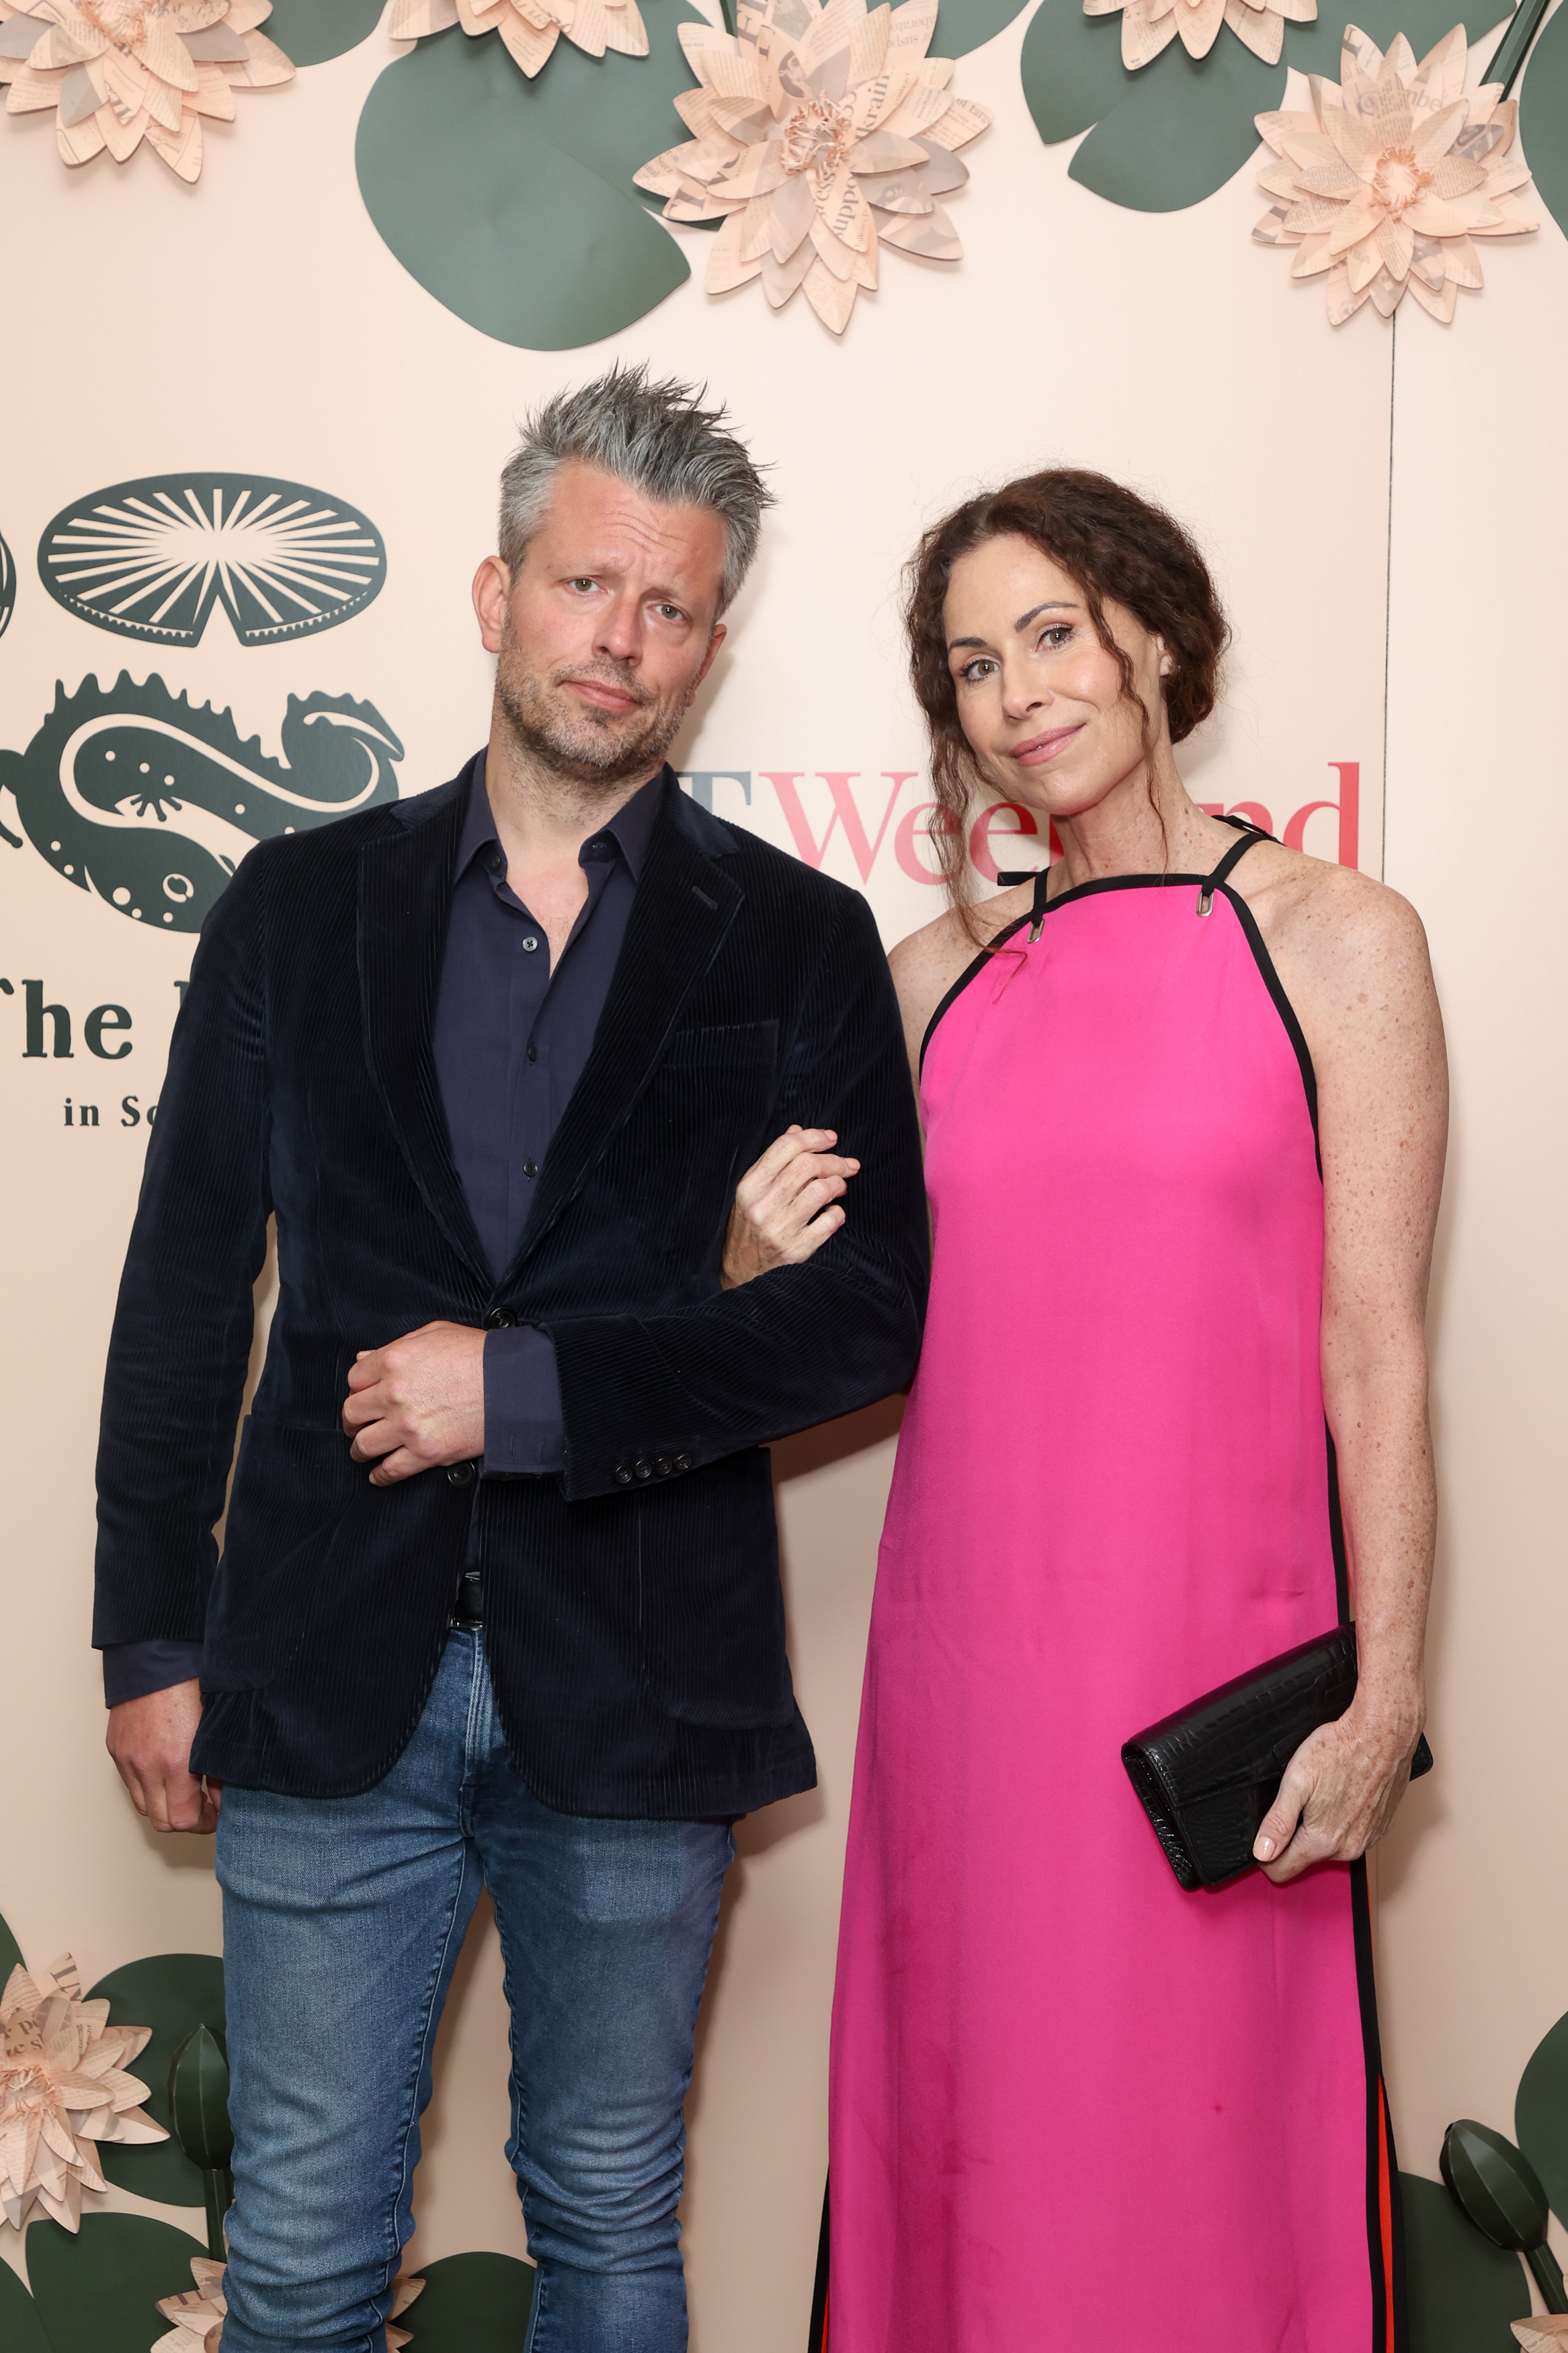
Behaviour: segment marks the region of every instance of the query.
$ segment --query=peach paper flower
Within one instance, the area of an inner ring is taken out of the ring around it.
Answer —
[[[108,2000],[82,2000],[77,1968],[68,1953],[35,1978],[17,1965],[0,1996],[0,2201],[8,2222],[20,2230],[35,2203],[72,2233],[79,2228],[81,2189],[107,2188],[91,2154],[94,2141],[157,2142],[169,2137],[140,2107],[149,2087],[122,2071],[150,2040],[150,2028],[109,2025]]]
[[[1499,99],[1497,84],[1464,94],[1468,39],[1458,26],[1417,66],[1408,40],[1397,35],[1384,56],[1363,32],[1350,25],[1343,38],[1341,85],[1310,77],[1313,113],[1279,112],[1257,116],[1258,129],[1277,158],[1259,177],[1275,202],[1252,232],[1258,242],[1300,245],[1292,277],[1327,276],[1328,316],[1337,326],[1370,299],[1380,314],[1392,315],[1407,290],[1439,321],[1452,321],[1458,288],[1480,289],[1483,276],[1472,238],[1528,233],[1537,222],[1511,195],[1529,180],[1528,166],[1513,155],[1518,104]]]
[[[497,29],[511,56],[526,76],[535,76],[551,56],[561,32],[588,55],[602,57],[606,49],[637,58],[648,55],[648,38],[636,0],[396,0],[389,23],[389,34],[395,38],[423,37],[459,23],[469,37]]]
[[[770,304],[780,308],[800,287],[825,324],[842,333],[859,290],[877,286],[879,244],[933,259],[957,260],[963,247],[939,198],[964,184],[968,172],[952,153],[989,125],[987,111],[950,92],[952,61],[926,58],[937,15],[936,0],[912,0],[867,12],[863,0],[768,0],[762,9],[740,0],[738,38],[689,22],[679,28],[681,44],[700,86],[674,101],[694,138],[652,160],[634,175],[638,185],[666,197],[665,216],[678,221],[721,220],[706,274],[709,292],[721,293],[760,276]]]
[[[1098,16],[1122,9],[1121,52],[1123,64],[1133,71],[1148,63],[1178,36],[1191,57],[1200,59],[1210,51],[1223,21],[1264,61],[1275,64],[1281,55],[1285,22],[1312,22],[1318,16],[1317,0],[1084,0],[1084,14]]]
[[[158,2301],[158,2313],[176,2325],[155,2341],[150,2353],[219,2353],[226,2303],[222,2291],[226,2265],[208,2259],[193,2258],[190,2265],[196,2289]],[[426,2283],[417,2277],[397,2279],[390,2314],[398,2316],[413,2303]],[[410,2332],[388,2325],[384,2332],[388,2353],[395,2353],[411,2341]]]
[[[58,145],[67,164],[80,164],[106,150],[124,163],[143,139],[183,180],[195,182],[204,160],[201,118],[235,119],[234,88],[272,86],[291,79],[295,69],[280,49],[254,28],[271,12],[272,0],[0,0],[0,82],[8,82],[7,111],[13,113],[55,110]]]

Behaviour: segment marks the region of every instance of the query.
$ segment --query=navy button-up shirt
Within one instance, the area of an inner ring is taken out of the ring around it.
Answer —
[[[490,1268],[499,1282],[517,1251],[544,1156],[588,1056],[626,932],[638,879],[661,803],[667,770],[641,788],[579,852],[589,893],[553,970],[547,934],[510,887],[486,786],[484,753],[472,765],[468,806],[459,843],[433,1033],[435,1057],[456,1165]],[[563,1461],[563,1434],[553,1348],[542,1333],[520,1326],[487,1333],[484,1350],[485,1475],[520,1475],[557,1470]],[[103,1653],[106,1703],[110,1705],[198,1675],[202,1645],[160,1641],[109,1646]]]

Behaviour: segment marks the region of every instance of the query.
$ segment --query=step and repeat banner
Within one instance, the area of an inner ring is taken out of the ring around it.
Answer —
[[[899,579],[921,528],[978,486],[1056,461],[1105,469],[1171,505],[1208,551],[1236,629],[1225,704],[1181,756],[1194,795],[1329,860],[1384,871],[1391,505],[1407,349],[1435,405],[1452,344],[1568,294],[1560,233],[1497,244],[1451,327],[1405,301],[1394,333],[1381,298],[1336,327],[1318,283],[1250,233],[1268,204],[1254,113],[1309,104],[1304,72],[1337,72],[1340,26],[1275,63],[1222,27],[1226,115],[1196,118],[1181,45],[1129,96],[1114,15],[1086,64],[1079,14],[945,0],[934,27],[893,123],[913,193],[877,180],[795,246],[701,179],[719,151],[689,64],[725,27],[677,0],[585,12],[398,5],[185,5],[193,89],[135,29],[149,9],[86,7],[45,56],[18,9],[0,0],[0,207],[7,223],[5,417],[0,463],[0,1107],[5,1139],[0,1426],[6,1503],[0,1913],[30,1968],[71,1951],[85,1989],[150,1957],[221,1950],[209,1841],[154,1839],[134,1818],[104,1753],[100,1681],[89,1643],[97,1398],[118,1275],[174,1019],[202,920],[252,842],[441,784],[485,737],[490,680],[468,599],[472,570],[493,544],[496,480],[530,405],[621,357],[687,378],[725,401],[777,493],[760,559],[676,758],[701,803],[866,892],[889,945],[941,911],[921,733],[905,679]],[[699,2353],[797,2353],[806,2328],[825,2157],[826,2031],[850,1767],[875,1548],[899,1419],[895,1404],[776,1449],[795,1677],[822,1763],[820,1790],[742,1826],[699,2047],[686,2218]],[[494,1929],[476,1926],[444,2030],[408,2269],[525,2247],[508,2168],[505,2021]],[[1442,550],[1392,574],[1414,610],[1451,596],[1460,551],[1484,602],[1510,568],[1453,482]],[[81,2209],[206,2235],[195,2178],[136,2176],[128,2158]],[[975,809],[968,846],[980,886],[1052,854],[1026,810]],[[796,1],[832,108],[854,111],[866,36],[840,78],[812,0]],[[997,1235],[998,1281],[1068,1243],[1046,1229]],[[52,2221],[0,2234],[18,2283]],[[1446,757],[1427,670],[1421,761]],[[1405,824],[1421,834],[1420,774],[1406,771]],[[1440,897],[1458,836],[1426,857]],[[273,1274],[258,1286],[258,1365]]]

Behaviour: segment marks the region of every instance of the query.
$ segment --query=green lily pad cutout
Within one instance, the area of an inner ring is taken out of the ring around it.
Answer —
[[[7,2353],[53,2353],[34,2302],[23,2282],[7,2264],[0,2264],[0,2344]]]
[[[1530,2314],[1531,2301],[1526,2275],[1517,2257],[1493,2245],[1467,2218],[1444,2185],[1402,2172],[1400,2179],[1405,2233],[1411,2353],[1518,2353],[1509,2323]]]
[[[1121,64],[1121,15],[1086,17],[1081,0],[1043,0],[1024,39],[1021,64],[1023,92],[1042,139],[1050,144],[1090,131],[1069,167],[1069,175],[1108,200],[1132,210],[1166,211],[1183,208],[1209,196],[1258,152],[1255,115],[1279,108],[1289,67],[1337,79],[1346,12],[1320,0],[1320,18],[1310,25],[1286,24],[1282,60],[1268,66],[1225,25],[1205,59],[1192,60],[1178,39],[1135,74]],[[1421,56],[1450,29],[1458,0],[1354,0],[1352,18],[1384,47],[1402,29]]]
[[[192,2289],[191,2260],[205,2254],[204,2243],[163,2222],[139,2215],[86,2215],[74,2236],[51,2221],[32,2223],[27,2233],[26,2256],[37,2315],[43,2324],[50,2353],[143,2353],[165,2327],[155,2307],[160,2300]]]
[[[1540,2179],[1552,2209],[1562,2219],[1568,2211],[1568,2018],[1567,2014],[1552,2028],[1527,2063],[1516,2097],[1515,2129],[1518,2143]]]
[[[142,1958],[110,1973],[90,1989],[89,1998],[108,1998],[111,2021],[151,2027],[152,2041],[130,2064],[130,2073],[149,2086],[145,2113],[167,2129],[171,2125],[167,2076],[175,2053],[200,2023],[220,2035],[226,2024],[222,1960],[206,1955],[170,1954]],[[151,2200],[173,2205],[202,2206],[205,2195],[204,2177],[173,2137],[158,2144],[97,2143],[98,2158],[106,2179]]]
[[[274,41],[297,67],[309,67],[332,59],[360,44],[375,28],[383,12],[384,0],[273,0],[272,12],[258,29]]]
[[[680,21],[702,21],[674,0],[649,0],[649,57],[589,58],[563,38],[537,79],[525,79],[495,33],[470,38],[458,26],[426,39],[382,74],[371,90],[357,128],[356,164],[362,194],[378,232],[405,268],[444,306],[488,336],[529,350],[569,350],[616,335],[655,307],[690,275],[684,253],[632,188],[632,173],[686,134],[672,107],[675,93],[692,85],[677,35]]]
[[[24,1957],[17,1943],[5,1920],[0,1917],[0,1989],[1,1991],[14,1967],[25,1965]]]
[[[1568,30],[1561,9],[1549,20],[1531,51],[1523,79],[1517,87],[1521,111],[1521,144],[1531,167],[1536,192],[1562,227],[1568,231]]]
[[[499,2253],[475,2252],[445,2258],[419,2268],[426,2287],[398,2322],[411,2333],[411,2353],[514,2353],[523,2344],[536,2275],[533,2266]]]
[[[951,58],[963,57],[992,39],[1023,12],[1018,0],[940,0],[936,26],[927,53],[931,56]]]

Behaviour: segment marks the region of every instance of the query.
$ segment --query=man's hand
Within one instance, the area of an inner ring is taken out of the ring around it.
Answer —
[[[210,1833],[216,1827],[222,1785],[193,1778],[189,1770],[190,1752],[202,1713],[199,1682],[192,1679],[114,1705],[109,1712],[106,1745],[140,1814],[157,1831]]]
[[[829,1148],[837,1141],[836,1132],[793,1126],[778,1138],[740,1180],[730,1219],[721,1273],[722,1288],[734,1288],[775,1267],[804,1262],[845,1223],[846,1213],[838,1200],[860,1166],[859,1160],[834,1155]]]
[[[437,1321],[377,1349],[361,1352],[348,1373],[350,1392],[342,1411],[342,1427],[353,1441],[350,1454],[358,1462],[375,1462],[370,1483],[385,1487],[429,1468],[479,1457],[484,1450],[484,1330]]]

